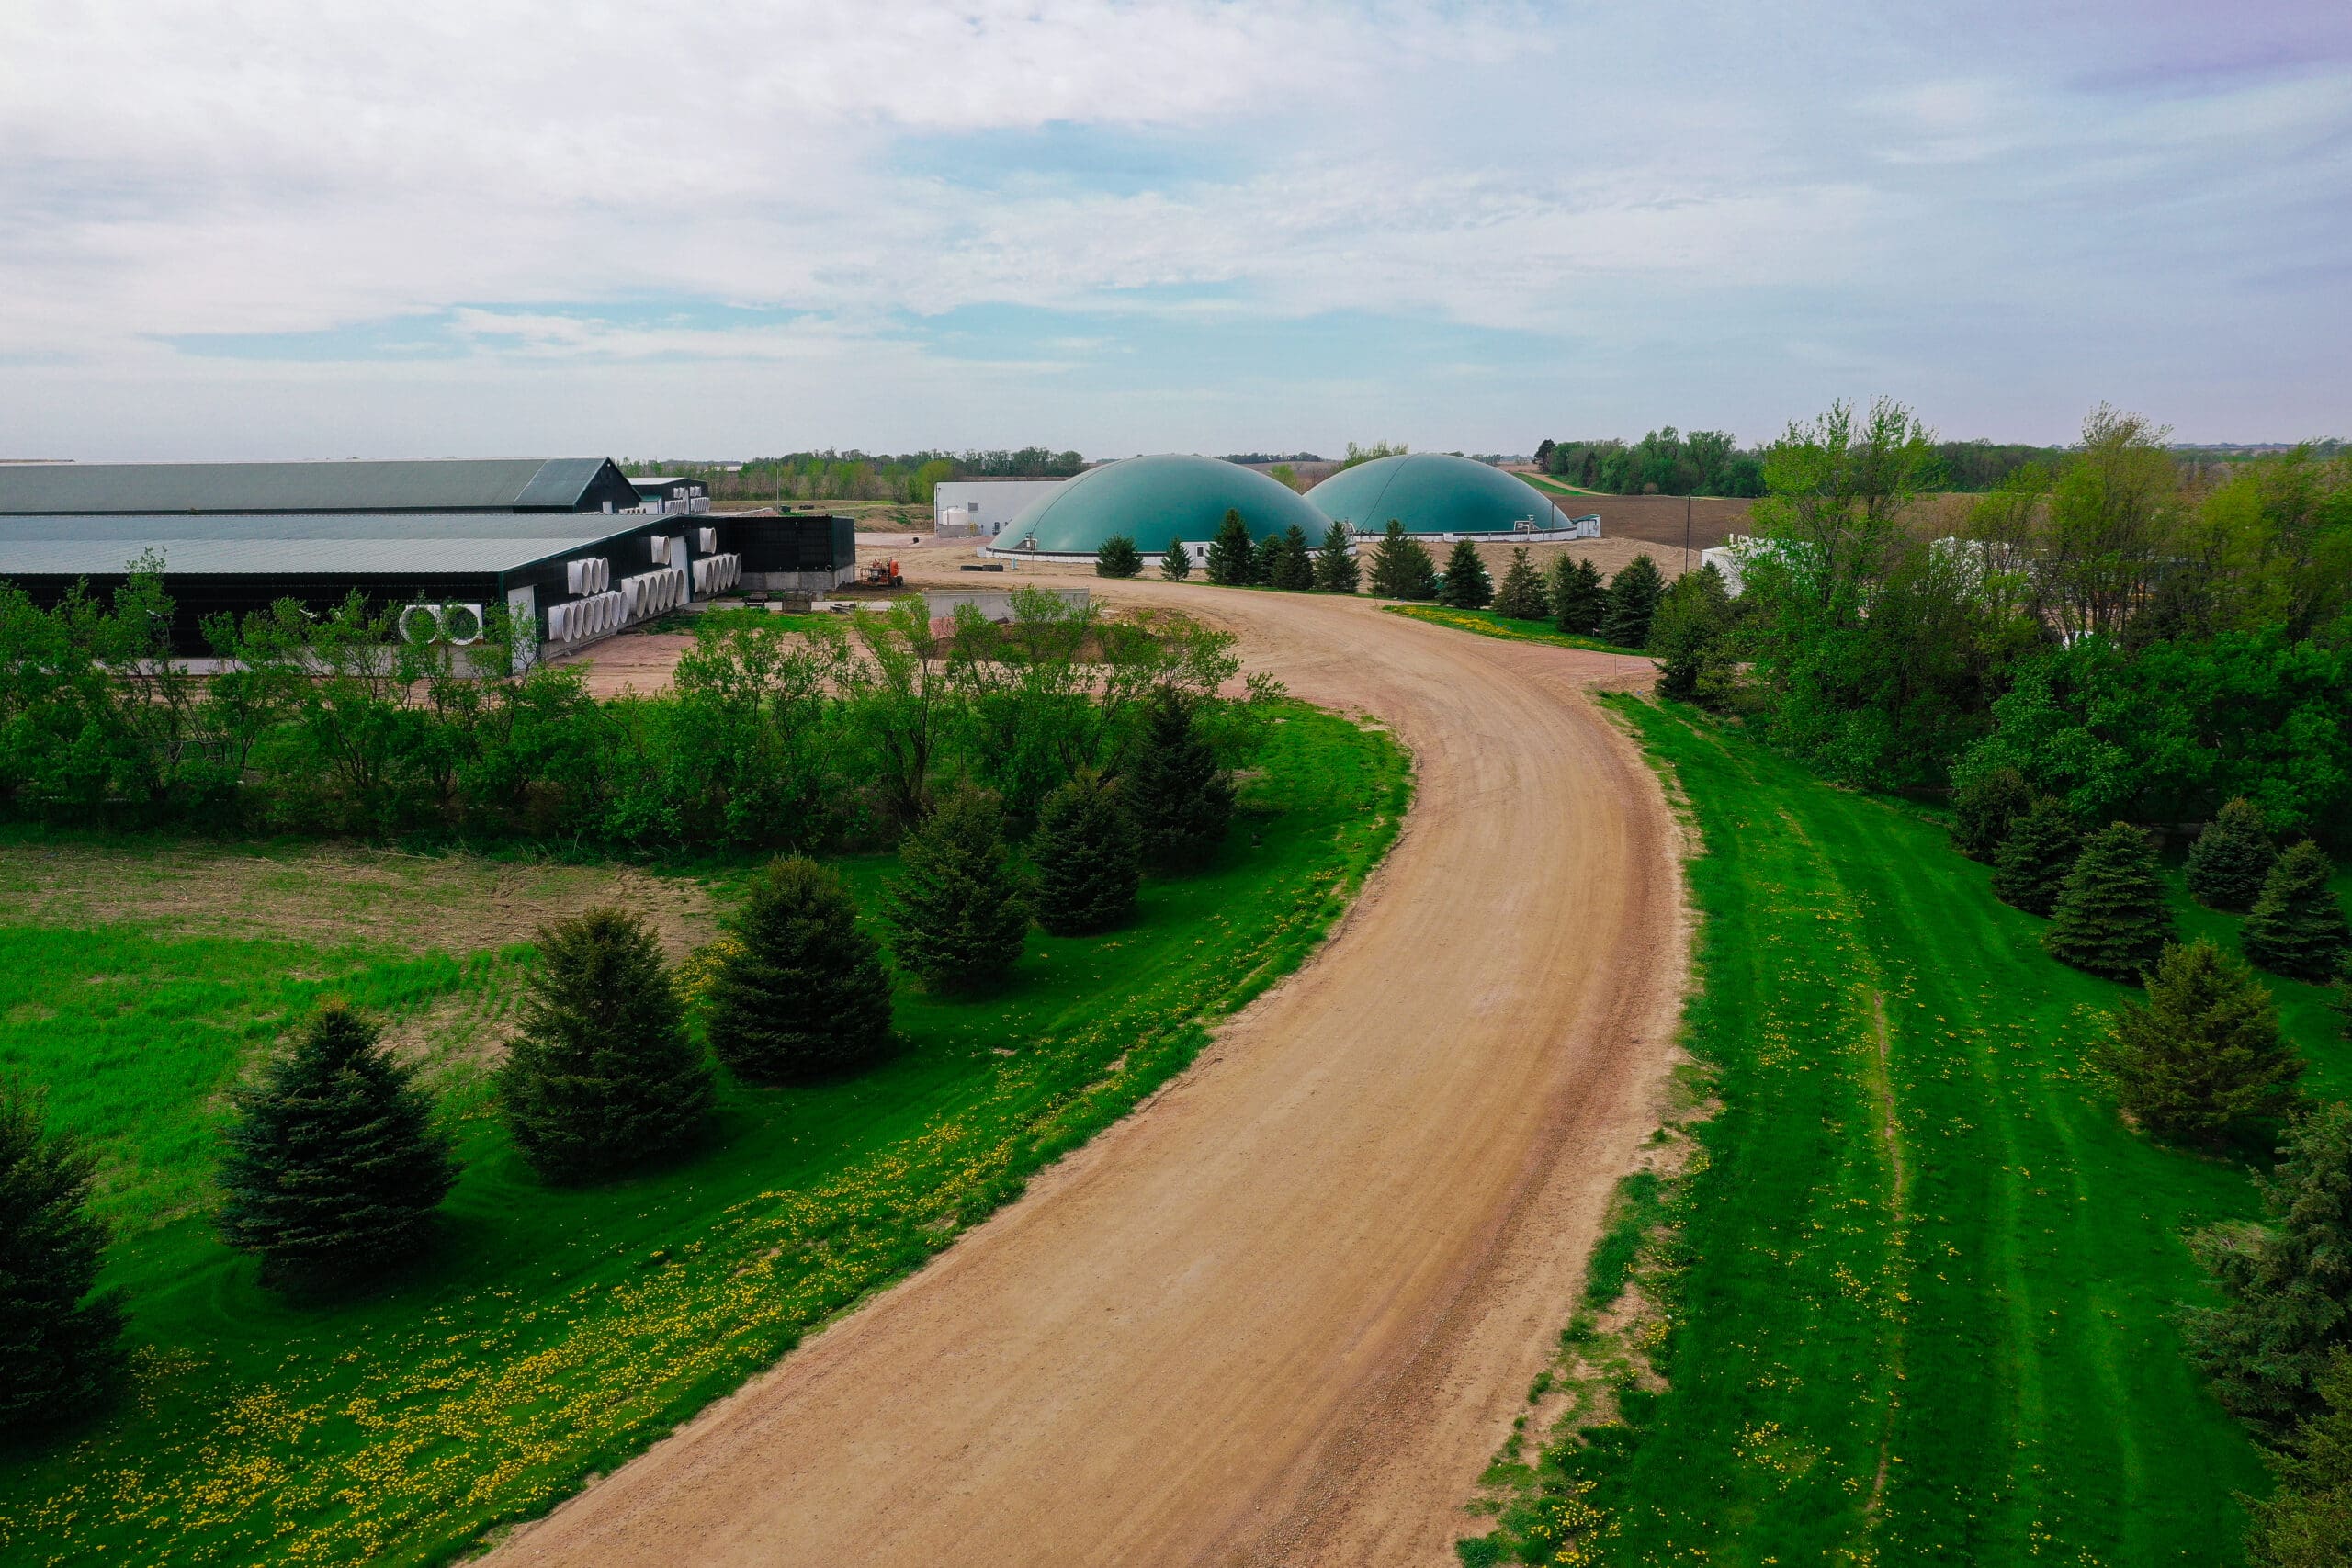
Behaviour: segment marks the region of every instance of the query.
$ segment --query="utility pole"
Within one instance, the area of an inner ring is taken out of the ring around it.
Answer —
[[[1687,575],[1690,569],[1691,539],[1691,518],[1692,498],[1686,494],[1686,527],[1684,571]]]

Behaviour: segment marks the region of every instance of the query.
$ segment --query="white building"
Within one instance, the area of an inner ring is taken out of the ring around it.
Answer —
[[[934,489],[934,531],[991,539],[1032,502],[1057,490],[1067,479],[986,479],[940,482]],[[961,514],[950,518],[951,509]]]

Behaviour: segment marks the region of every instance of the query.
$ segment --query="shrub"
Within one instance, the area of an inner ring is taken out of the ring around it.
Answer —
[[[1207,551],[1206,576],[1210,583],[1227,586],[1250,584],[1257,580],[1257,560],[1249,530],[1237,509],[1228,509]]]
[[[457,1168],[447,1138],[432,1125],[432,1102],[413,1080],[413,1071],[381,1049],[379,1029],[371,1020],[332,1000],[312,1013],[292,1043],[233,1095],[220,1179],[226,1197],[218,1222],[227,1244],[259,1258],[265,1280],[277,1284],[352,1279],[383,1269],[415,1252],[429,1236],[435,1211],[455,1181]]]
[[[2156,1137],[2196,1143],[2214,1143],[2286,1111],[2303,1064],[2280,1034],[2274,1000],[2245,964],[2202,939],[2185,945],[2167,945],[2147,982],[2145,1005],[2127,1001],[2117,1013],[2110,1038],[2092,1053],[2094,1064],[2113,1081],[2120,1106]]]
[[[1522,547],[1513,549],[1511,561],[1496,591],[1493,606],[1497,614],[1509,618],[1540,620],[1549,618],[1550,605],[1543,581],[1530,561],[1528,549]]]
[[[2306,840],[2290,847],[2272,866],[2241,931],[2241,943],[2247,956],[2267,970],[2323,984],[2335,975],[2352,941],[2342,907],[2329,885],[2332,868],[2326,854]]]
[[[499,1100],[516,1144],[536,1171],[556,1182],[590,1179],[675,1151],[697,1134],[713,1103],[712,1073],[705,1054],[689,1037],[679,996],[652,929],[633,913],[608,907],[549,924],[538,932],[538,954],[520,1031],[498,1076]]]
[[[1003,843],[997,804],[990,796],[967,786],[952,793],[924,824],[902,842],[899,852],[904,873],[890,885],[888,910],[896,958],[934,991],[970,991],[1000,980],[1020,956],[1027,934],[1028,914],[1023,886]]]
[[[1106,578],[1124,579],[1136,577],[1142,569],[1143,558],[1134,538],[1125,535],[1114,535],[1104,541],[1098,550],[1095,566],[1096,575]]]
[[[2075,967],[2119,981],[2136,978],[2156,961],[2174,931],[2147,836],[2128,823],[2118,822],[2090,838],[2065,883],[2042,944],[2051,955]]]
[[[1955,848],[1973,860],[1992,861],[2018,818],[2032,807],[2035,795],[2021,771],[2005,766],[1970,774],[1962,783],[1954,800],[1955,818],[1951,835]]]
[[[1314,586],[1315,561],[1306,536],[1298,525],[1293,524],[1283,534],[1269,541],[1270,558],[1266,562],[1262,581],[1272,587],[1290,591],[1307,591]]]
[[[1333,522],[1314,561],[1314,586],[1317,591],[1351,595],[1357,593],[1360,584],[1360,569],[1351,550],[1351,531],[1346,522]]]
[[[2196,1236],[2192,1248],[2222,1290],[2224,1305],[2188,1313],[2184,1322],[2190,1350],[2214,1379],[2223,1403],[2234,1413],[2276,1433],[2318,1410],[2318,1381],[2332,1353],[2352,1343],[2352,1104],[2333,1101],[2310,1111],[2290,1128],[2274,1172],[2256,1176],[2267,1223],[2262,1226],[2221,1226]]]
[[[2205,907],[2231,912],[2245,912],[2259,896],[2265,878],[2278,855],[2259,811],[2243,797],[2227,801],[2198,838],[2186,859],[2186,883],[2192,897]]]
[[[1153,864],[1168,868],[1195,866],[1211,857],[1225,839],[1236,795],[1227,773],[1196,725],[1193,700],[1176,689],[1163,686],[1154,693],[1134,760],[1122,784],[1125,806],[1136,828],[1143,854]]]
[[[12,1082],[0,1082],[0,1430],[22,1428],[81,1416],[102,1400],[123,1367],[121,1307],[117,1294],[93,1294],[107,1237],[107,1227],[88,1213],[97,1157],[72,1134],[45,1133],[43,1098]]]
[[[1549,595],[1555,628],[1568,635],[1591,637],[1599,634],[1607,612],[1607,592],[1600,574],[1589,558],[1572,560],[1564,554],[1554,560]]]
[[[1131,916],[1139,879],[1139,837],[1114,786],[1089,770],[1049,794],[1042,805],[1032,849],[1038,869],[1035,908],[1041,925],[1057,935],[1080,934],[1109,929]]]
[[[740,947],[723,960],[711,984],[707,1034],[721,1061],[744,1079],[770,1083],[806,1078],[860,1066],[881,1055],[890,1043],[891,982],[877,942],[858,926],[855,907],[839,874],[804,856],[773,861],[752,880],[743,904],[729,925]]]
[[[1375,551],[1371,574],[1374,593],[1378,596],[1408,601],[1428,601],[1437,597],[1439,584],[1435,565],[1424,546],[1406,534],[1399,521],[1391,519]]]
[[[1440,602],[1453,608],[1467,610],[1484,609],[1492,602],[1494,595],[1492,581],[1474,543],[1466,538],[1456,542],[1450,554],[1439,594]]]
[[[2352,1350],[2336,1349],[2313,1383],[2319,1406],[2269,1460],[2277,1483],[2271,1496],[2254,1504],[2247,1558],[2251,1568],[2343,1568],[2352,1546]]]
[[[1609,588],[1601,637],[1622,648],[1641,649],[1647,646],[1651,622],[1664,590],[1663,578],[1651,557],[1642,553],[1616,574]]]
[[[2025,813],[2012,820],[1996,853],[1991,886],[1996,897],[2015,908],[2046,919],[2052,915],[2082,848],[2083,835],[2073,810],[2061,799],[2047,795],[2038,798]]]
[[[1192,557],[1180,538],[1172,541],[1161,559],[1160,570],[1163,578],[1171,581],[1180,581],[1189,577],[1193,565]]]

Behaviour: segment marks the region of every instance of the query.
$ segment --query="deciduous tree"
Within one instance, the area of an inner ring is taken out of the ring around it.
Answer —
[[[2036,796],[2025,776],[2017,768],[1991,768],[1966,776],[1955,794],[1951,837],[1955,848],[1973,860],[1992,861],[2018,818],[2030,810]]]

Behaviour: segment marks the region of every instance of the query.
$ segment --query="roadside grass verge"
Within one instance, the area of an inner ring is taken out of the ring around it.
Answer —
[[[1428,623],[1506,640],[1521,640],[1643,659],[1651,657],[1644,650],[1621,647],[1595,638],[1561,633],[1550,622],[1506,617],[1486,610],[1471,611],[1424,604],[1391,604],[1383,606],[1386,612]]]
[[[1685,1042],[1708,1068],[1719,1111],[1674,1133],[1695,1146],[1633,1275],[1651,1325],[1614,1337],[1580,1311],[1551,1382],[1604,1385],[1617,1396],[1532,1426],[1539,1457],[1489,1472],[1486,1509],[1502,1515],[1495,1535],[1462,1543],[1464,1562],[2233,1563],[2240,1560],[2241,1494],[2267,1489],[2256,1450],[2186,1359],[2173,1322],[2179,1306],[2211,1299],[2183,1238],[2199,1225],[2252,1216],[2256,1196],[2241,1164],[2170,1150],[2131,1133],[2083,1057],[2126,989],[2058,965],[2040,951],[2041,922],[1993,899],[1986,869],[1954,853],[1939,827],[1900,805],[1825,786],[1785,761],[1685,709],[1610,698],[1689,800],[1704,848],[1688,870],[1702,924]],[[2266,976],[2321,1094],[2343,1093],[2352,1062],[2320,989]],[[2222,934],[2236,921],[2181,903],[2186,930]]]
[[[501,1524],[535,1516],[774,1361],[808,1332],[915,1267],[1193,1059],[1212,1021],[1258,995],[1310,953],[1395,836],[1410,789],[1407,760],[1386,734],[1293,704],[1273,726],[1223,858],[1198,876],[1146,884],[1136,922],[1100,939],[1036,937],[1008,987],[980,1002],[899,997],[900,1055],[855,1079],[783,1090],[725,1084],[708,1145],[674,1167],[604,1187],[550,1189],[520,1164],[493,1112],[485,1065],[465,1049],[471,1021],[511,1004],[529,948],[454,956],[309,942],[192,938],[128,921],[68,931],[0,926],[8,1006],[0,1021],[0,1068],[53,1086],[52,1115],[99,1137],[108,1158],[107,1206],[123,1231],[103,1281],[128,1292],[135,1383],[111,1415],[44,1445],[0,1450],[0,1559],[11,1562],[446,1562]],[[328,990],[381,1008],[422,1036],[465,1165],[435,1256],[362,1299],[294,1301],[260,1290],[252,1266],[214,1239],[206,1218],[220,1094],[288,1019]],[[839,863],[869,908],[893,862],[865,855]]]

